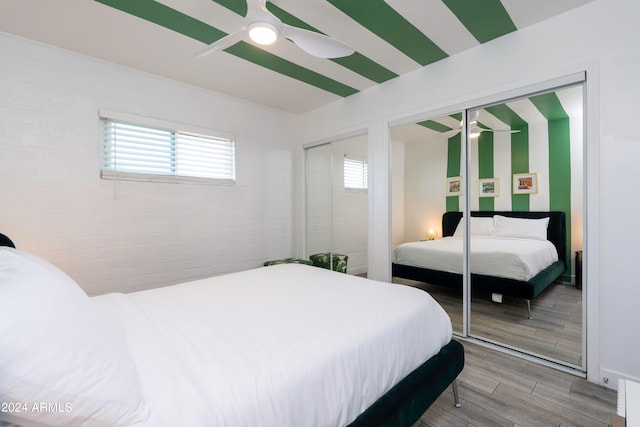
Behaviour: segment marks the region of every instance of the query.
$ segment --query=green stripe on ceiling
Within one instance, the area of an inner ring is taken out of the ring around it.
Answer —
[[[511,134],[511,168],[512,174],[529,173],[529,145],[528,126],[520,126],[520,132]],[[509,188],[512,194],[512,210],[517,211],[530,211],[530,194],[513,194],[513,181],[512,179],[507,188]]]
[[[550,210],[564,211],[569,222],[571,217],[571,153],[570,120],[555,92],[530,97],[529,99],[548,121],[549,178],[549,190]],[[571,227],[567,226],[567,241],[571,242]],[[567,245],[566,259],[571,259],[571,247]],[[567,267],[565,280],[570,281],[570,266]]]
[[[243,17],[246,16],[248,10],[246,0],[212,0],[221,5]]]
[[[447,177],[453,177],[460,176],[461,172],[461,168],[462,140],[460,133],[448,139],[447,156]],[[455,212],[460,211],[459,200],[459,196],[446,196],[446,212]]]
[[[445,132],[453,130],[454,129],[450,127],[436,121],[432,120],[425,120],[427,121],[422,121],[417,123],[417,124],[422,126],[433,130],[439,132]]]
[[[485,110],[490,113],[513,129],[519,129],[524,126],[527,126],[527,122],[524,120],[505,104],[500,104],[495,106],[485,107]]]
[[[571,163],[570,140],[570,127],[569,118],[551,120],[548,122],[549,148],[549,192],[550,210],[562,211],[566,213],[567,220],[571,222]],[[567,241],[571,243],[571,227],[567,226]],[[571,249],[568,244],[566,250],[567,259],[571,259]],[[566,274],[570,274],[570,266],[567,266]]]
[[[452,128],[439,122],[432,120],[424,120],[426,121],[418,122],[417,124],[428,128],[438,132],[446,132],[454,130],[454,128]],[[462,113],[456,113],[448,116],[458,121],[462,121]],[[461,128],[456,128],[459,129]]]
[[[482,132],[478,138],[478,179],[489,178],[494,178],[494,136],[493,132]],[[494,211],[495,202],[495,197],[479,197],[479,211]]]
[[[340,96],[346,97],[358,92],[357,90],[329,78],[325,76],[286,60],[245,42],[240,42],[224,50],[229,53],[257,64],[269,69],[283,74]]]
[[[332,61],[363,76],[364,77],[377,83],[381,83],[399,76],[397,74],[389,70],[361,54],[355,51],[353,54],[345,57],[329,59]]]
[[[441,0],[445,4],[468,30],[481,44],[517,30],[515,25],[500,0]]]
[[[138,17],[209,45],[227,34],[205,23],[166,6],[154,0],[94,0],[98,2]],[[358,90],[298,65],[244,42],[241,42],[224,50],[229,53],[253,63],[342,97],[346,97],[358,92]]]
[[[555,92],[552,92],[530,97],[529,99],[544,116],[549,121],[561,119],[567,119],[569,118],[560,101]]]
[[[446,53],[432,41],[383,0],[356,1],[352,0],[328,0],[329,2],[363,26],[386,41],[421,65],[427,65],[448,57]]]
[[[520,132],[511,134],[511,168],[512,174],[525,173],[531,172],[529,169],[529,144],[528,123],[524,120],[505,104],[495,105],[484,109],[492,114],[497,118],[514,129],[520,130]],[[530,208],[530,194],[513,194],[513,180],[503,187],[511,192],[512,210],[528,211]]]
[[[340,58],[330,58],[330,60],[375,82],[380,83],[397,77],[398,75],[363,55],[355,51],[354,54]],[[322,32],[284,10],[269,1],[266,8],[284,23],[288,25],[323,34]],[[212,0],[224,5],[223,2],[227,2],[230,0]]]
[[[208,25],[200,21],[153,0],[138,0],[134,1],[124,0],[94,0],[98,2],[177,32],[206,44],[210,44],[227,35],[226,33]]]

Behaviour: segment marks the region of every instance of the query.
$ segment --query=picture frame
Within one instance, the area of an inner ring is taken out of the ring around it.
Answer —
[[[534,194],[538,192],[537,173],[522,173],[518,174],[513,174],[513,184],[512,188],[513,194]]]
[[[446,196],[460,196],[462,193],[462,178],[460,175],[455,177],[448,177],[446,180]]]
[[[483,179],[479,179],[479,197],[499,197],[499,178],[485,178]]]

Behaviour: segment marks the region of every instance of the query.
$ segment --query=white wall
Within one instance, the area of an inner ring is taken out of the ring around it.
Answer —
[[[391,141],[391,185],[391,220],[392,224],[391,229],[392,236],[391,247],[394,248],[407,240],[405,236],[405,204],[406,200],[405,195],[405,154],[406,146],[405,142]]]
[[[184,280],[259,266],[264,260],[296,255],[296,172],[295,117],[154,76],[9,36],[0,34],[0,190],[3,199],[0,214],[0,231],[10,236],[18,247],[52,261],[74,278],[90,294],[121,290],[134,290],[179,282]],[[99,180],[98,157],[98,108],[103,108],[233,133],[237,140],[237,183],[232,187],[128,182]]]
[[[303,140],[313,140],[332,131],[337,133],[361,123],[370,123],[370,161],[372,178],[370,220],[370,277],[385,280],[390,278],[390,215],[388,122],[427,112],[434,116],[471,105],[479,98],[583,70],[587,70],[587,157],[586,161],[587,205],[586,281],[588,324],[588,377],[594,381],[603,381],[603,376],[610,379],[609,385],[615,387],[615,379],[621,376],[640,379],[640,364],[636,362],[640,349],[640,341],[636,325],[640,323],[640,311],[636,308],[640,295],[640,288],[634,279],[637,275],[635,247],[640,237],[640,227],[632,227],[640,207],[640,201],[625,183],[635,183],[634,174],[640,159],[640,137],[633,125],[640,116],[640,85],[636,82],[640,71],[640,3],[635,0],[597,0],[584,6],[475,48],[307,114],[302,117]]]
[[[405,241],[416,241],[426,239],[428,230],[433,229],[438,238],[442,237],[442,215],[446,210],[446,186],[445,179],[447,171],[447,138],[443,137],[422,141],[407,143],[405,150],[404,180],[405,198],[404,216],[405,222]]]

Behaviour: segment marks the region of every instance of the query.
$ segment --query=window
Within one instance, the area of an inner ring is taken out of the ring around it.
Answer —
[[[344,160],[344,188],[352,190],[367,190],[368,186],[368,167],[366,162],[345,157]]]
[[[105,114],[101,113],[100,121],[101,157],[101,178],[145,181],[216,184],[231,185],[235,182],[235,146],[232,136],[213,136],[211,131],[191,128],[139,117],[132,117],[118,113]]]

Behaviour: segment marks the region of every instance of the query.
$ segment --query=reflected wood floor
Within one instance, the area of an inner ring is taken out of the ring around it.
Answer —
[[[563,372],[536,363],[512,356],[469,342],[462,342],[465,348],[465,367],[458,378],[461,408],[455,408],[451,386],[446,390],[412,427],[434,427],[471,426],[479,427],[512,426],[525,427],[548,426],[607,426],[615,412],[617,399],[615,391]]]
[[[471,335],[477,336],[577,366],[581,365],[582,340],[582,291],[569,284],[554,283],[531,302],[532,319],[527,318],[526,300],[504,296],[503,303],[494,303],[488,293],[474,292],[472,299],[471,316]],[[427,291],[443,306],[451,318],[454,331],[462,333],[462,295],[460,290],[442,286],[436,286],[421,282],[393,277],[393,282],[418,287]]]

